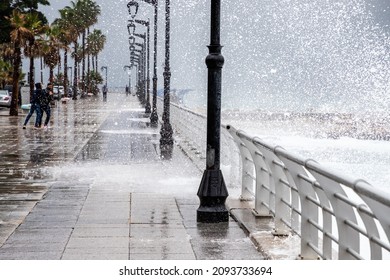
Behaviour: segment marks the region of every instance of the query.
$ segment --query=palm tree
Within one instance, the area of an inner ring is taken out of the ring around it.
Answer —
[[[96,73],[98,70],[98,55],[104,48],[104,46],[106,41],[106,37],[102,32],[101,30],[96,29],[89,35],[88,40],[89,51],[92,56],[93,65],[93,69]]]
[[[85,58],[87,53],[86,52],[86,35],[87,31],[89,34],[89,28],[96,23],[101,12],[100,7],[97,3],[92,0],[78,0],[78,8],[77,12],[84,17],[83,18],[82,25],[84,29],[83,28],[82,37],[83,60],[82,65],[82,80],[83,90],[85,90]],[[87,77],[89,76],[88,74]]]
[[[87,39],[88,44],[87,53],[92,56],[92,67],[94,72],[98,72],[98,54],[103,50],[106,39],[106,36],[102,34],[101,30],[99,30],[95,29],[92,33],[90,33]],[[88,75],[88,77],[92,77],[94,75]],[[88,68],[88,73],[90,72]]]
[[[67,72],[68,66],[68,53],[69,47],[74,40],[77,40],[78,35],[73,32],[75,31],[71,22],[69,21],[68,16],[69,14],[64,10],[60,10],[60,13],[61,17],[57,19],[52,23],[59,27],[59,31],[60,29],[59,39],[61,43],[64,50],[64,91],[65,97],[67,97],[68,91],[68,70]]]
[[[12,68],[11,64],[6,61],[0,59],[0,85],[3,89],[7,83],[8,85],[12,80],[10,73],[11,73]]]
[[[79,55],[77,51],[79,48],[78,39],[79,35],[83,32],[84,28],[82,23],[83,21],[83,15],[79,12],[80,8],[80,0],[77,2],[71,2],[71,7],[67,5],[64,9],[60,10],[61,18],[69,23],[67,27],[70,34],[74,49],[72,55],[74,59],[74,65],[73,69],[74,73],[73,78],[74,79],[73,84],[73,91],[74,93],[72,99],[77,99],[78,86],[77,81],[78,83],[78,73]]]
[[[31,18],[35,23],[36,21],[36,26],[34,30],[33,31],[33,35],[35,35],[28,40],[27,41],[24,50],[25,55],[30,58],[30,75],[29,79],[30,91],[30,99],[31,101],[32,97],[34,89],[34,59],[43,55],[41,47],[42,42],[37,40],[36,36],[39,36],[43,34],[48,27],[46,25],[42,25],[42,22],[40,21],[37,13],[31,13]]]
[[[14,9],[12,15],[9,19],[11,24],[12,30],[10,35],[14,50],[13,69],[13,86],[12,99],[10,109],[10,116],[18,116],[19,81],[20,73],[20,68],[22,61],[22,48],[26,43],[28,41],[34,39],[34,34],[37,27],[40,26],[40,21],[36,21],[36,17],[32,14],[25,14],[21,13],[18,9]]]
[[[61,47],[61,43],[59,39],[60,30],[56,25],[52,25],[48,30],[46,35],[47,35],[46,43],[43,47],[44,51],[44,62],[49,68],[49,82],[53,84],[54,82],[54,68],[58,65],[60,57],[60,53],[59,51]]]
[[[4,88],[6,84],[11,84],[12,82],[12,59],[14,55],[13,51],[13,45],[10,43],[2,43],[4,44],[0,44],[0,85],[3,89]]]

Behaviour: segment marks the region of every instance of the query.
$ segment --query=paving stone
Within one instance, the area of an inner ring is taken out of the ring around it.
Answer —
[[[125,237],[129,237],[129,227],[98,227],[94,226],[96,227],[76,227],[73,232],[72,235],[74,237]]]
[[[74,237],[72,236],[69,241],[67,245],[67,248],[119,248],[128,247],[129,239],[128,237]]]

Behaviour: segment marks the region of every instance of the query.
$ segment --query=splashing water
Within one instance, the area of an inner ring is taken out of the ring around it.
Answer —
[[[341,112],[386,111],[390,103],[390,61],[389,36],[382,26],[376,24],[365,0],[279,0],[276,1],[225,1],[222,6],[221,38],[225,60],[223,71],[223,93],[222,100],[224,108],[251,109],[262,109],[276,111],[302,111]],[[205,103],[205,95],[200,95],[205,86],[201,88],[197,85],[186,85],[200,90],[187,97],[186,104],[190,107],[196,101]],[[188,30],[194,36],[203,30]],[[187,52],[184,59],[189,61],[191,53]],[[196,68],[193,62],[188,64],[192,69]]]

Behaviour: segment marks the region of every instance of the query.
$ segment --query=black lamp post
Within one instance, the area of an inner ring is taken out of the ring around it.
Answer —
[[[154,6],[154,49],[153,54],[154,64],[153,69],[154,67],[153,74],[153,88],[152,92],[153,92],[152,110],[150,118],[151,123],[151,127],[157,128],[158,124],[157,103],[157,50],[157,42],[158,20],[158,0],[141,0],[143,1]]]
[[[129,15],[131,16],[131,20],[129,20],[128,27],[127,25],[129,36],[130,52],[132,57],[134,57],[134,53],[135,48],[134,46],[135,42],[135,38],[134,36],[136,25],[135,27],[134,19],[138,12],[139,7],[139,3],[133,0],[131,0],[127,5]],[[131,78],[129,74],[129,88],[131,91]],[[136,80],[138,83],[138,67],[136,67],[137,71],[136,76]],[[134,65],[134,58],[131,61],[131,65]]]
[[[206,58],[206,63],[208,70],[208,88],[207,117],[207,144],[206,167],[197,194],[200,200],[200,205],[197,211],[197,222],[208,223],[228,222],[229,218],[228,212],[225,206],[225,202],[228,196],[228,192],[220,168],[220,151],[221,95],[221,85],[222,69],[224,62],[224,58],[221,54],[220,35],[220,12],[221,0],[211,0],[211,42],[209,46],[209,54]]]
[[[146,114],[150,114],[151,113],[150,94],[150,25],[149,21],[141,20],[136,19],[135,22],[143,25],[147,27],[147,46],[146,63],[147,67],[146,68],[147,74],[146,81],[147,85],[146,92],[146,97],[145,112]]]
[[[138,78],[139,73],[138,68],[139,70],[139,62],[136,60],[134,59],[130,62],[133,63],[136,69],[136,75],[135,79],[136,83],[136,88],[137,86],[137,84],[139,77]]]
[[[144,71],[143,54],[143,50],[139,50],[134,48],[134,49],[131,53],[130,59],[131,63],[136,63],[137,65],[137,74],[136,78],[137,84],[137,90],[136,90],[138,98],[139,98],[141,103],[143,103],[142,97],[143,87],[143,82],[144,80],[143,75]]]
[[[101,71],[105,70],[105,85],[107,89],[107,77],[108,67],[106,66],[102,66],[101,69]]]
[[[146,108],[147,103],[146,101],[147,89],[146,91],[147,85],[146,73],[147,71],[147,60],[146,41],[146,34],[142,34],[134,33],[134,36],[136,36],[142,39],[143,39],[143,43],[135,43],[134,45],[140,46],[141,47],[140,56],[141,54],[142,68],[142,78],[143,76],[142,85],[142,91],[140,96],[141,98],[142,104],[145,105],[145,110]]]
[[[163,121],[160,132],[160,147],[161,155],[163,159],[171,159],[173,150],[173,131],[172,127],[170,123],[170,79],[171,75],[170,68],[170,0],[166,0],[166,13],[165,46],[165,65],[163,74],[164,78],[164,109],[162,119]]]

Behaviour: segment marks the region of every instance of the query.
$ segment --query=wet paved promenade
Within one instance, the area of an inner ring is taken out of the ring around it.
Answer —
[[[215,224],[197,224],[196,219],[196,210],[199,204],[196,194],[202,174],[189,159],[176,146],[172,161],[161,160],[159,154],[159,129],[149,128],[148,120],[135,97],[122,94],[110,94],[107,102],[92,98],[73,101],[52,108],[53,116],[50,130],[36,130],[32,128],[33,118],[30,126],[24,131],[21,125],[25,116],[9,117],[7,110],[0,110],[0,259],[138,259],[263,259],[263,255],[258,251],[241,227],[231,218],[229,223]]]

